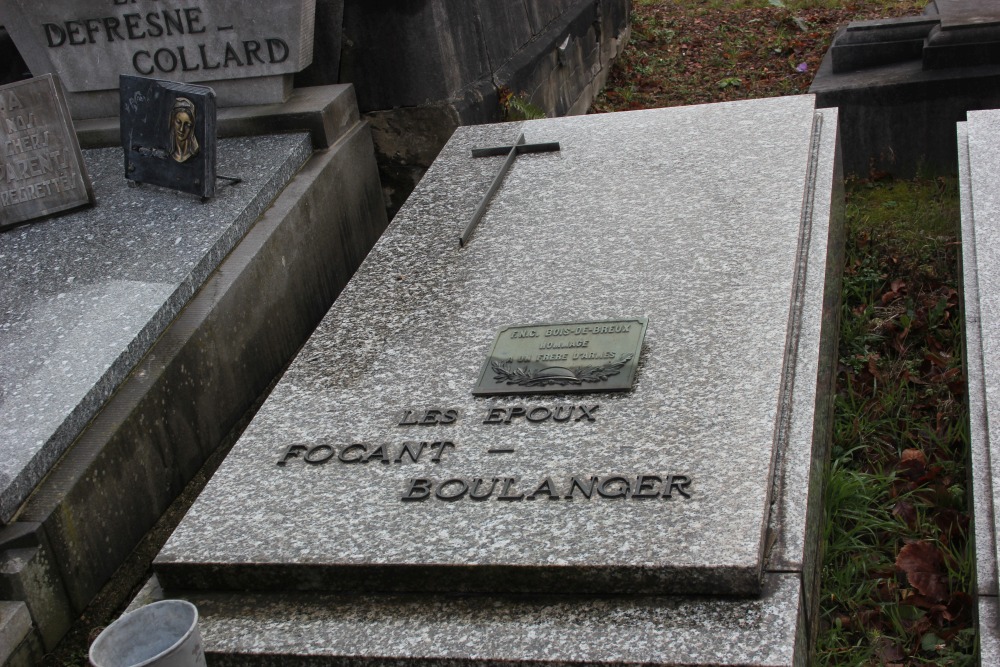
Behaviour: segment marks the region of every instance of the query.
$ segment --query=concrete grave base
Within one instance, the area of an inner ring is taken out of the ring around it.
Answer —
[[[806,620],[802,617],[801,583],[798,574],[769,574],[760,597],[743,599],[641,596],[589,598],[581,596],[464,597],[307,595],[293,594],[190,593],[183,597],[198,606],[200,627],[212,665],[265,667],[327,665],[331,663],[433,665],[454,664],[482,666],[502,664],[562,666],[577,665],[612,665],[616,667],[647,665],[807,666]],[[163,591],[139,596],[144,604],[160,599]]]
[[[270,104],[256,104],[217,109],[217,129],[219,137],[249,136],[285,132],[309,132],[315,149],[327,148],[340,139],[345,130],[357,121],[357,99],[352,85],[327,85],[295,89],[286,102]],[[77,120],[73,123],[82,147],[89,148],[120,145],[120,126],[118,116]]]
[[[94,416],[0,532],[0,552],[4,557],[0,588],[0,598],[23,600],[31,614],[36,640],[49,651],[205,461],[284,368],[368,252],[386,225],[369,130],[353,108],[343,117],[331,147],[313,153],[306,135],[282,137],[277,145],[301,146],[301,159],[284,185],[269,196],[263,210],[202,282]],[[100,179],[122,179],[119,151],[84,151],[93,164],[99,204],[104,186]],[[263,137],[241,141],[264,150],[275,143]],[[177,211],[186,205],[170,193]],[[152,200],[164,196],[154,190],[145,194]],[[146,191],[129,187],[130,195]]]
[[[817,572],[824,465],[828,458],[843,235],[836,111],[815,109],[812,96],[460,128],[159,553],[153,567],[166,596],[187,598],[201,607],[207,652],[220,664],[519,664],[806,665],[817,622]],[[621,392],[599,383],[586,395],[547,383],[553,372],[608,373],[585,381],[607,383],[609,368],[605,322],[647,322],[634,382]],[[475,380],[490,368],[503,379],[528,378],[543,394],[475,396]],[[509,157],[507,176],[495,180],[504,157],[475,157],[472,149],[511,145],[523,134],[527,144],[559,141],[559,150]],[[496,335],[529,340],[510,360],[486,361]],[[476,210],[486,210],[472,235],[457,243]],[[575,495],[570,480],[591,480],[590,490]],[[691,494],[683,492],[667,479],[692,482]]]

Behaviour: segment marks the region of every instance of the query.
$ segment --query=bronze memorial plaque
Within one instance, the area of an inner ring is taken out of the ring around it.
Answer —
[[[207,198],[214,196],[216,187],[216,111],[214,91],[208,87],[127,75],[120,75],[120,131],[125,160],[125,178],[135,182],[156,185]]]
[[[61,85],[55,75],[45,75],[0,87],[0,222],[0,229],[23,222],[76,208],[93,202],[93,191],[83,163],[82,156]]]
[[[645,318],[590,322],[539,324],[507,327],[499,331],[479,379],[472,393],[476,395],[626,391],[631,389],[647,325]]]

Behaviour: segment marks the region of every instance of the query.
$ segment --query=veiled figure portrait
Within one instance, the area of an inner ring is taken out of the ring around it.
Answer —
[[[184,97],[177,97],[170,112],[169,129],[171,140],[171,158],[177,162],[182,163],[197,155],[200,149],[194,131],[194,125],[196,114],[194,102]]]

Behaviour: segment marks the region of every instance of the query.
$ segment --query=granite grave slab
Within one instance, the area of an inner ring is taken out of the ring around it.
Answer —
[[[311,63],[316,0],[294,0],[290,2],[246,2],[242,0],[166,0],[131,2],[109,2],[105,0],[54,1],[41,3],[28,0],[6,0],[0,7],[0,18],[33,74],[60,73],[69,94],[69,103],[75,118],[114,116],[118,107],[118,75],[125,74],[170,79],[185,83],[210,82],[223,106],[283,102],[291,92],[292,75]]]
[[[0,249],[0,476],[0,521],[4,524],[188,300],[313,152],[307,134],[222,140],[219,145],[220,164],[244,177],[244,182],[204,204],[183,194],[150,187],[129,187],[122,174],[121,149],[87,150],[83,156],[89,172],[103,186],[96,191],[97,207],[74,213],[73,219],[59,218],[5,231]]]
[[[842,213],[837,166],[836,114],[803,97],[460,128],[314,334],[155,561],[156,576],[167,593],[204,601],[205,641],[216,658],[230,663],[325,658],[482,661],[635,662],[642,653],[655,662],[693,664],[804,664],[812,615],[816,519],[822,494],[815,461],[826,456]],[[601,340],[642,326],[634,378],[626,387],[573,395],[556,384],[540,394],[474,395],[476,384],[505,337],[529,341],[499,356],[531,366],[533,378],[574,375],[622,352]],[[495,194],[490,186],[507,157],[473,158],[473,149],[514,144],[522,132],[528,143],[559,141],[560,151],[519,155]],[[492,194],[489,208],[465,245],[455,243],[483,199]],[[367,622],[396,631],[373,644],[363,639]],[[563,632],[571,626],[596,639],[597,644]],[[479,593],[472,603],[447,596],[454,593]],[[449,619],[428,637],[431,618]]]
[[[0,209],[0,230],[25,221],[44,217],[90,204],[94,198],[93,190],[83,162],[81,152],[58,77],[46,75],[0,87]]]
[[[1000,300],[996,292],[1000,285],[1000,247],[997,240],[1000,229],[1000,198],[995,181],[1000,173],[1000,152],[994,139],[1000,127],[1000,111],[977,111],[968,113],[968,121],[957,126],[962,215],[962,257],[966,363],[969,397],[973,515],[981,665],[995,664],[1000,657],[1000,619],[998,611],[997,491],[1000,486],[1000,453],[995,446],[999,442],[1000,378]]]

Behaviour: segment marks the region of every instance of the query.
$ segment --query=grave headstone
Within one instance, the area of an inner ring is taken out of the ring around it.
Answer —
[[[842,234],[835,111],[816,111],[810,95],[791,98],[460,128],[307,344],[158,557],[154,567],[167,595],[183,595],[200,606],[207,650],[220,660],[249,665],[278,659],[443,660],[456,664],[553,662],[778,665],[804,664],[815,603],[815,554],[828,435]],[[558,141],[561,150],[519,154],[513,148],[522,132],[528,145]],[[485,197],[490,202],[471,238],[455,243]],[[474,148],[507,148],[506,157],[474,157]],[[494,192],[497,172],[505,161],[513,164]],[[590,383],[594,392],[566,391]]]
[[[134,187],[124,178],[121,146],[83,152],[98,195],[96,206],[60,218],[5,231],[0,246],[0,526],[0,589],[27,605],[33,625],[24,645],[50,651],[135,547],[269,387],[313,329],[386,225],[369,129],[359,118],[352,87],[338,84],[319,91],[323,109],[311,138],[274,117],[282,110],[266,106],[261,124],[280,133],[220,140],[218,161],[223,173],[240,175],[242,182],[205,202],[159,187]],[[149,107],[150,123],[129,135],[150,160],[188,166],[211,145],[202,134],[169,125],[205,117],[192,86],[139,81],[127,99]]]
[[[1000,126],[1000,110],[969,112],[967,121],[957,127],[962,216],[962,250],[965,356],[969,395],[973,532],[975,540],[976,582],[981,665],[1000,664],[1000,621],[998,559],[998,492],[1000,488],[1000,399],[997,392],[1000,387],[1000,258],[1000,192],[997,185],[1000,174],[1000,151],[995,140]]]
[[[204,86],[188,85],[153,79],[122,75],[121,80],[121,140],[125,163],[125,177],[134,182],[158,185],[208,198],[215,194],[216,180],[216,111],[214,90]]]
[[[852,22],[837,32],[809,90],[817,96],[818,106],[839,108],[846,172],[865,177],[882,172],[905,178],[919,173],[955,174],[957,164],[955,126],[969,110],[1000,107],[1000,6],[991,0],[938,0],[930,2],[920,16]]]
[[[51,74],[0,87],[0,202],[0,229],[80,207],[94,202],[94,195],[58,78]]]
[[[186,83],[205,83],[214,87],[222,106],[284,102],[291,93],[292,76],[312,62],[315,0],[251,3],[240,0],[164,0],[152,1],[64,0],[40,3],[29,0],[8,0],[0,5],[0,23],[4,25],[34,75],[50,72],[60,73],[69,94],[69,103],[75,118],[114,116],[118,108],[118,78],[120,74],[164,78]]]

